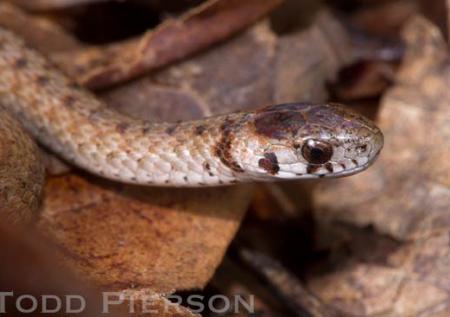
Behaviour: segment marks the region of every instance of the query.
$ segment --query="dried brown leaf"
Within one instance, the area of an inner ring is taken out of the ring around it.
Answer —
[[[28,44],[44,53],[53,53],[78,49],[81,47],[81,43],[58,25],[50,20],[43,17],[31,15],[8,3],[0,3],[0,25],[20,35]]]
[[[261,18],[279,4],[282,0],[249,0],[245,1],[235,0],[211,0],[191,10],[179,17],[180,18],[167,20],[154,30],[149,31],[140,38],[106,46],[92,47],[69,53],[59,54],[55,57],[56,63],[80,83],[91,88],[104,88],[140,75],[184,58],[234,34]]]
[[[76,275],[65,265],[60,252],[55,245],[51,243],[31,228],[6,226],[0,223],[0,247],[2,251],[2,257],[0,275],[0,290],[12,292],[11,297],[5,296],[2,308],[8,316],[23,316],[27,314],[19,312],[16,301],[20,295],[25,294],[41,300],[43,295],[57,296],[63,304],[58,316],[74,316],[71,312],[64,313],[66,296],[71,295],[81,296],[85,301],[82,316],[90,317],[102,315],[104,300],[101,290],[92,286],[85,280]],[[153,312],[144,315],[130,314],[130,310],[126,301],[120,305],[108,305],[109,316],[144,316],[149,317],[153,316],[188,317],[196,316],[187,309],[181,306],[173,304],[168,304],[167,299],[159,295],[153,295],[151,305]],[[31,314],[35,316],[49,316],[46,312],[39,313],[40,307]],[[82,305],[77,298],[72,308],[76,309]],[[56,307],[53,298],[49,303],[48,310]]]
[[[38,228],[64,248],[68,256],[68,263],[85,277],[109,289],[136,291],[147,289],[160,293],[203,287],[213,274],[238,226],[248,203],[249,189],[245,187],[237,187],[206,189],[171,189],[138,187],[91,179],[87,180],[73,175],[50,179],[46,185],[44,207]]]
[[[360,244],[360,249],[347,260],[347,264],[336,267],[333,271],[322,275],[310,277],[309,286],[314,293],[323,301],[339,311],[344,315],[357,316],[437,316],[444,311],[448,311],[450,304],[450,258],[449,237],[447,233],[402,245],[396,249],[387,249],[383,243],[360,243],[361,236],[355,235],[352,244]],[[367,253],[368,246],[377,256],[377,261],[361,258],[361,254]]]
[[[377,315],[396,316],[439,316],[449,311],[450,301],[449,285],[450,251],[448,230],[450,222],[450,167],[448,158],[450,154],[450,116],[448,110],[450,75],[450,60],[446,44],[438,29],[422,17],[416,17],[409,22],[402,34],[408,46],[403,64],[397,76],[397,84],[384,96],[379,117],[380,126],[385,134],[385,147],[379,160],[372,169],[354,177],[324,184],[316,191],[314,197],[317,209],[316,218],[323,228],[334,228],[341,224],[351,224],[339,233],[342,242],[349,241],[344,258],[335,262],[332,270],[320,276],[310,275],[309,286],[324,301],[340,311],[344,315],[373,316]],[[377,231],[393,237],[398,241],[380,235],[370,241],[367,234],[359,235],[355,226],[373,225]],[[337,246],[332,234],[328,245]],[[321,231],[319,235],[324,239],[327,232]]]
[[[379,125],[385,135],[385,146],[378,162],[368,171],[350,178],[329,182],[315,192],[315,200],[318,208],[317,217],[318,221],[341,221],[362,225],[373,224],[380,231],[401,239],[411,239],[437,232],[448,232],[450,221],[450,167],[448,158],[450,154],[450,118],[448,107],[450,96],[448,88],[450,84],[450,61],[446,44],[438,29],[422,18],[416,18],[410,22],[404,33],[405,39],[409,46],[401,69],[398,75],[396,86],[387,93],[382,103],[379,119]]]

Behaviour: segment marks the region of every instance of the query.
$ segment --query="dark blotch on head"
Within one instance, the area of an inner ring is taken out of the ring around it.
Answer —
[[[275,154],[271,152],[269,152],[264,154],[264,158],[261,158],[258,162],[259,167],[263,168],[265,170],[270,174],[273,175],[277,174],[280,168],[278,164],[278,160]]]
[[[257,113],[254,122],[257,133],[274,139],[285,139],[296,134],[299,129],[306,124],[303,112],[310,106],[304,104],[288,104],[284,105],[279,105],[267,107]]]

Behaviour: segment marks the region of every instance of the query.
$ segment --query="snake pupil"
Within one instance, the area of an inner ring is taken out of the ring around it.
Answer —
[[[328,143],[320,140],[309,139],[305,143],[302,148],[302,154],[305,159],[312,164],[323,164],[329,161],[333,154],[333,150],[332,146]]]

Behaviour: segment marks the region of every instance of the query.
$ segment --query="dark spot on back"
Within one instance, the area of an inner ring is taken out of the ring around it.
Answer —
[[[196,125],[194,133],[197,135],[199,135],[204,134],[202,133],[206,130],[205,126],[201,125],[197,126]]]
[[[130,124],[125,122],[120,122],[122,123],[117,124],[116,129],[116,131],[122,134],[126,132],[126,131],[130,126]]]
[[[358,165],[358,162],[354,159],[351,160],[353,164]]]
[[[183,178],[185,182],[188,182],[188,178],[189,177],[185,176]]]
[[[76,101],[77,100],[75,96],[68,94],[69,95],[65,95],[62,99],[62,103],[63,101],[64,106],[68,107],[72,107]]]
[[[70,82],[68,86],[69,86],[69,88],[76,90],[80,90],[83,88],[76,82]]]
[[[21,69],[25,68],[28,64],[27,58],[26,60],[24,57],[21,57],[17,59],[14,62],[14,67],[18,68],[16,69]]]
[[[258,162],[259,167],[263,168],[265,170],[270,174],[273,175],[277,174],[280,168],[279,167],[277,158],[275,154],[271,152],[264,154],[264,158],[261,158]]]
[[[325,168],[331,173],[332,173],[334,169],[333,170],[333,166],[331,162],[330,164],[329,162],[325,164]]]
[[[207,162],[204,163],[204,168],[209,171],[210,171],[211,168],[209,163]]]
[[[36,83],[39,85],[44,86],[48,84],[49,82],[49,78],[47,76],[43,75],[38,75],[36,78]]]
[[[165,132],[169,135],[172,135],[175,131],[177,127],[177,124],[173,124],[175,125],[172,125],[166,128]]]

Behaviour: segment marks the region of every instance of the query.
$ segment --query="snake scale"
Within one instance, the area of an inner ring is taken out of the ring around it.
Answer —
[[[365,169],[374,161],[383,146],[383,136],[380,130],[369,120],[339,105],[331,104],[298,103],[269,106],[252,112],[239,112],[192,121],[175,123],[151,123],[130,118],[111,110],[103,102],[68,78],[41,54],[29,47],[19,38],[7,30],[0,28],[0,108],[20,122],[26,131],[43,145],[66,160],[90,172],[106,178],[123,182],[146,185],[186,187],[225,185],[243,181],[330,177],[350,175]],[[0,127],[8,133],[12,133],[11,119],[3,114],[0,118]],[[17,133],[15,139],[17,144],[23,143],[24,134]],[[20,164],[17,155],[10,155],[15,164]]]

